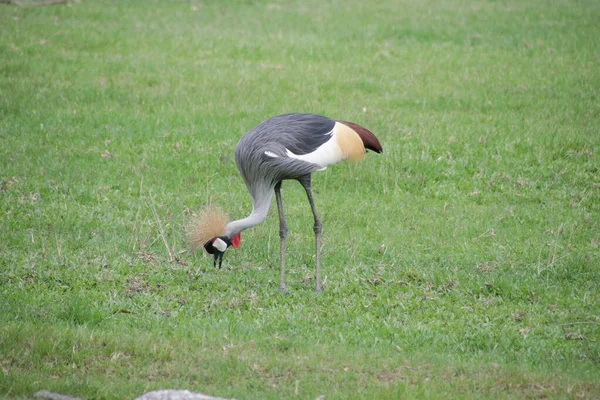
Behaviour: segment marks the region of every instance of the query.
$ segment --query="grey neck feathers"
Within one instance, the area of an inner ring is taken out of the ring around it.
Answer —
[[[225,236],[230,237],[237,233],[254,226],[264,221],[265,220],[270,207],[273,192],[272,190],[258,198],[253,198],[253,209],[251,213],[248,217],[239,220],[233,221],[226,225],[225,230]]]

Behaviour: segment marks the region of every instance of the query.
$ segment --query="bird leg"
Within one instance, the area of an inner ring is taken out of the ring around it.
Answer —
[[[285,293],[286,291],[286,287],[284,279],[285,273],[285,253],[286,245],[287,227],[285,219],[283,212],[283,208],[282,199],[280,191],[282,183],[280,180],[274,187],[279,215],[280,231],[279,229],[280,243],[280,281],[279,288],[280,292]]]
[[[313,229],[315,234],[315,248],[316,246],[315,255],[315,289],[317,292],[321,291],[320,264],[321,235],[322,231],[322,225],[317,213],[316,207],[312,196],[311,183],[311,175],[307,175],[298,179],[305,189],[312,211],[314,218],[314,225]]]

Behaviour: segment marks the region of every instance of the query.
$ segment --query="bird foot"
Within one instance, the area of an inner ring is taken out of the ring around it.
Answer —
[[[286,284],[280,284],[279,289],[280,293],[285,294],[287,293],[287,289],[285,285]]]

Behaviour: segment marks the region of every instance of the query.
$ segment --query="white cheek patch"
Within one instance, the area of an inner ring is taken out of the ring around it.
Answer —
[[[270,157],[275,158],[277,158],[280,157],[276,154],[270,151],[265,151],[264,154]]]
[[[227,250],[227,245],[222,239],[218,238],[216,238],[212,244],[213,244],[213,246],[221,252],[225,252],[226,248]]]

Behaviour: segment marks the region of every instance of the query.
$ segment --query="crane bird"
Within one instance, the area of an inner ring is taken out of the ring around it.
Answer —
[[[274,192],[279,213],[280,259],[280,291],[285,292],[285,256],[287,227],[284,215],[281,193],[282,180],[296,179],[304,188],[314,216],[315,252],[315,291],[321,291],[320,266],[320,254],[322,225],[314,203],[311,187],[311,173],[323,170],[328,166],[347,159],[357,161],[363,157],[367,149],[381,154],[382,147],[374,134],[361,126],[347,121],[337,121],[320,115],[293,113],[273,117],[262,122],[247,132],[241,139],[235,149],[235,162],[246,184],[252,200],[253,208],[249,216],[229,223],[225,214],[218,208],[210,207],[203,212],[188,227],[188,240],[193,250],[201,247],[214,256],[214,265],[220,268],[225,250],[232,245],[236,249],[239,245],[241,232],[264,221],[269,209]]]

